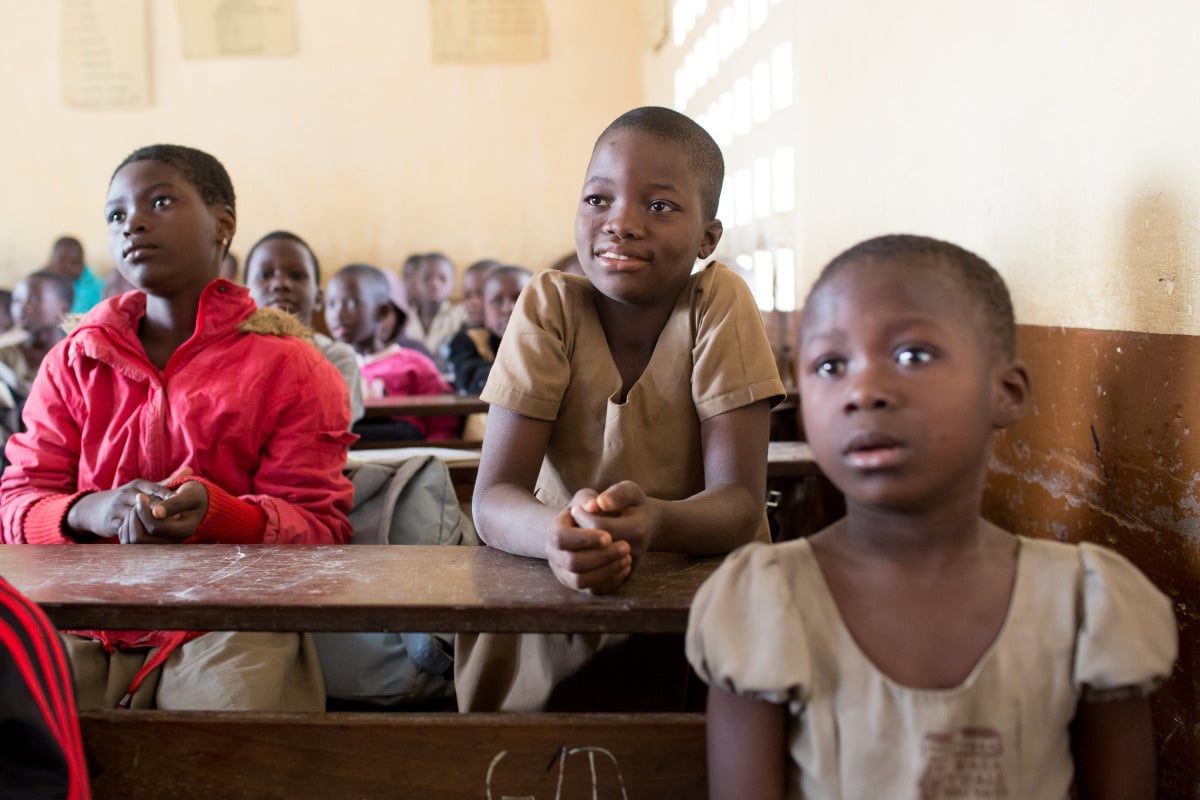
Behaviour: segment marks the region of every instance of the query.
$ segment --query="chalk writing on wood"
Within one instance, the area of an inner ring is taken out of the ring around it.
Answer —
[[[575,757],[585,757],[582,759],[576,758],[572,766],[584,759],[587,772],[587,781],[590,785],[590,792],[585,800],[600,800],[602,790],[616,789],[617,794],[607,791],[604,796],[618,796],[623,800],[629,800],[619,763],[613,753],[606,748],[595,746],[580,746],[568,748],[564,746],[558,752],[554,760],[557,761],[558,769],[553,800],[577,800],[564,796],[565,779],[568,773],[568,761]],[[487,800],[538,800],[537,796],[532,794],[493,794],[493,782],[498,766],[509,756],[508,751],[502,749],[492,758],[487,771],[485,785]],[[601,779],[597,766],[597,757],[609,762],[612,772],[612,779],[606,782]]]

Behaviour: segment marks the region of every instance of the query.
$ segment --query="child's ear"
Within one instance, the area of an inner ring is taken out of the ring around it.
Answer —
[[[236,231],[236,217],[234,211],[229,205],[218,205],[213,206],[213,213],[216,220],[218,239],[223,242],[223,246],[228,247],[229,242],[231,242]]]
[[[719,219],[714,219],[709,221],[706,225],[703,237],[698,251],[697,258],[701,260],[706,259],[713,253],[723,234],[723,225]]]
[[[1020,359],[1012,359],[1007,364],[997,367],[997,378],[995,386],[996,398],[994,424],[995,429],[1002,429],[1022,419],[1028,411],[1031,400],[1031,385],[1026,367]]]

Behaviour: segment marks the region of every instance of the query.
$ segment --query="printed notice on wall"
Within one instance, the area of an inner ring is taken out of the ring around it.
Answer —
[[[88,109],[107,109],[145,106],[151,103],[148,17],[147,0],[61,0],[60,63],[64,102],[68,107]]]
[[[297,48],[294,0],[177,0],[183,55],[190,59],[204,59],[230,57],[285,56],[295,55]]]
[[[548,57],[547,28],[542,0],[430,0],[432,16],[433,61],[445,63],[515,63],[543,60]]]

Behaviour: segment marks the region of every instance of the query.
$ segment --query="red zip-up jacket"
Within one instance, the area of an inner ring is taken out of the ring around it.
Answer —
[[[348,391],[340,374],[310,343],[292,336],[248,331],[288,331],[282,312],[258,311],[245,288],[217,279],[202,292],[195,332],[171,357],[163,371],[152,365],[136,335],[145,310],[145,294],[131,291],[99,304],[44,360],[23,411],[26,431],[12,436],[5,451],[10,463],[0,482],[0,522],[5,543],[70,544],[62,529],[70,504],[86,492],[116,488],[136,478],[161,481],[185,465],[207,485],[209,497],[208,513],[190,542],[323,544],[349,542],[353,488],[343,475],[350,435]],[[110,637],[124,644],[154,644],[154,637],[133,640],[129,634]]]

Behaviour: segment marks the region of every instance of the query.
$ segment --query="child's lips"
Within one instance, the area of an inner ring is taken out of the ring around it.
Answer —
[[[648,264],[649,260],[633,254],[610,251],[600,251],[595,254],[597,259],[607,270],[618,272],[631,272],[642,268]]]
[[[861,470],[876,470],[894,467],[901,463],[907,455],[907,448],[902,442],[888,435],[874,432],[853,435],[843,449],[843,456],[847,464],[853,468]]]
[[[155,245],[145,244],[140,244],[129,247],[124,253],[123,257],[126,262],[133,263],[139,263],[149,257],[157,248]]]

